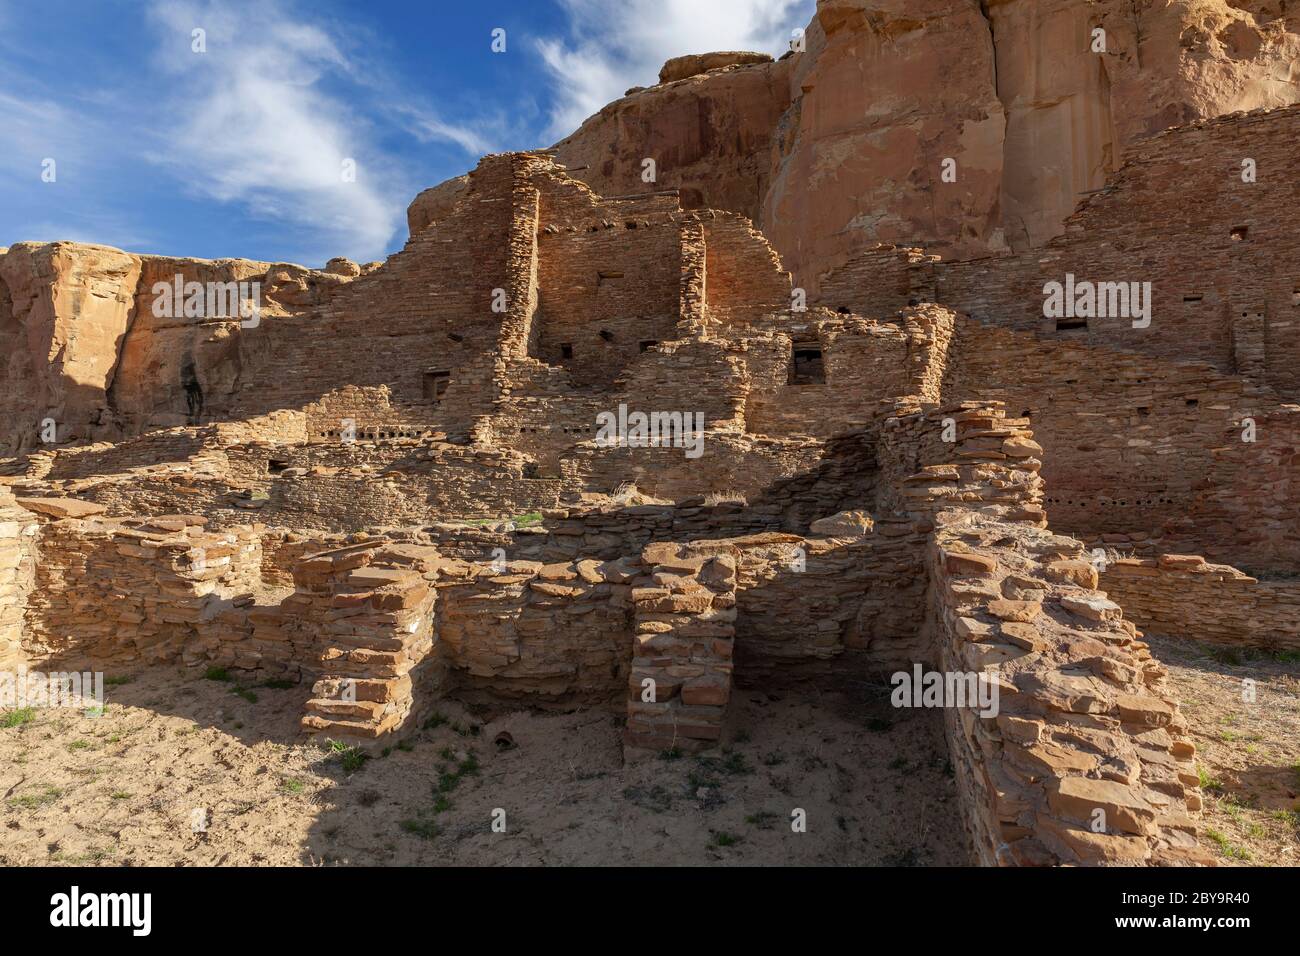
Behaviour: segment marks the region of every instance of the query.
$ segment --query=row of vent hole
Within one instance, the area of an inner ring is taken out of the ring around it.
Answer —
[[[359,440],[367,440],[386,439],[399,437],[408,438],[419,438],[426,434],[430,429],[418,429],[376,430],[356,429],[355,438]],[[339,438],[343,432],[337,430],[318,432],[319,438]]]
[[[1046,498],[1045,505],[1056,505],[1063,504],[1069,506],[1093,506],[1099,503],[1089,500],[1081,500],[1077,501],[1064,499]],[[1171,505],[1177,503],[1173,499],[1163,498],[1153,498],[1142,500],[1135,500],[1132,506],[1149,506],[1159,504]],[[1110,506],[1116,505],[1126,507],[1130,505],[1126,499],[1109,501]]]

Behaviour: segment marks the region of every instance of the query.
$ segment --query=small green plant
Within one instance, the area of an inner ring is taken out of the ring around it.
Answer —
[[[766,830],[772,829],[777,818],[777,814],[767,811],[761,811],[755,814],[745,816],[745,822],[750,825]]]
[[[434,812],[439,814],[451,809],[452,805],[451,800],[444,794],[440,793],[436,795],[433,807]]]
[[[530,512],[510,519],[516,527],[530,527],[541,523],[543,519],[541,512]]]
[[[1294,810],[1277,810],[1272,814],[1274,818],[1285,824],[1289,825],[1300,834],[1300,811]]]
[[[1216,843],[1224,857],[1247,861],[1251,859],[1250,853],[1245,848],[1233,845],[1223,833],[1215,829],[1206,829],[1206,836]]]
[[[477,774],[479,768],[479,764],[475,755],[471,753],[458,764],[455,772],[445,771],[440,774],[437,786],[437,791],[444,794],[449,793],[457,787],[465,776]],[[446,757],[448,748],[442,753]],[[454,759],[453,754],[446,759]]]
[[[63,796],[63,791],[59,788],[46,784],[41,791],[10,798],[7,803],[10,807],[24,809],[34,809],[54,803]]]
[[[213,665],[208,667],[205,671],[203,677],[208,680],[223,682],[230,682],[232,679],[227,668]]]
[[[435,711],[425,721],[422,729],[429,730],[435,729],[449,723],[448,718],[439,712]]]
[[[35,708],[26,707],[8,711],[0,721],[0,726],[7,728],[12,728],[21,726],[34,721],[36,716]]]
[[[285,689],[289,689],[295,686],[295,682],[281,678],[275,678],[263,681],[259,686],[266,688],[280,690]]]
[[[349,773],[357,772],[371,756],[357,747],[333,739],[329,745],[332,753],[337,756],[344,771]]]
[[[674,747],[663,750],[659,754],[660,759],[666,761],[675,761],[681,758],[683,754],[680,748]]]
[[[281,783],[281,789],[288,793],[295,794],[299,794],[303,792],[305,788],[305,783],[301,779],[295,778],[284,778]]]
[[[780,751],[772,751],[762,757],[762,762],[764,766],[773,767],[778,766],[784,763],[786,758]]]
[[[70,751],[77,751],[89,749],[93,746],[89,740],[79,739],[69,742],[65,747]]]
[[[413,834],[425,840],[432,840],[441,832],[435,822],[415,819],[406,819],[401,821],[400,825],[403,830]]]
[[[754,769],[747,761],[743,754],[737,751],[730,751],[721,759],[705,756],[698,757],[697,761],[703,769],[731,776],[742,776],[752,774]]]
[[[1202,765],[1198,764],[1197,769],[1198,778],[1201,789],[1211,792],[1217,793],[1222,792],[1223,788],[1221,781],[1211,775],[1209,771]]]
[[[106,686],[118,686],[128,684],[134,679],[132,675],[111,675],[105,677],[104,682]]]
[[[713,834],[713,845],[720,847],[728,847],[733,846],[741,842],[741,838],[725,832],[718,831]]]
[[[116,800],[125,800],[131,798],[132,794],[126,791],[119,791],[112,792],[111,799]]]
[[[249,689],[237,686],[230,688],[230,692],[251,703],[257,703],[259,698],[256,693]]]
[[[396,744],[396,749],[405,752],[412,752],[415,748],[414,743],[409,739],[405,739]]]

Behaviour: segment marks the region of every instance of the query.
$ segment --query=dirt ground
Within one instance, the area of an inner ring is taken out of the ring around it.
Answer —
[[[399,746],[369,759],[297,736],[303,689],[208,679],[200,672],[175,668],[112,676],[102,717],[64,708],[0,715],[0,865],[340,865],[610,865],[963,865],[970,861],[937,712],[889,708],[885,684],[859,695],[736,692],[722,748],[707,756],[667,754],[623,766],[617,714],[595,710],[555,715],[517,712],[487,718],[447,700],[429,726]],[[1205,795],[1202,840],[1224,865],[1300,865],[1300,660],[1150,636],[1153,652],[1165,663],[1196,742]],[[792,832],[794,810],[806,810],[806,833]],[[1255,681],[1253,703],[1242,698],[1245,678]],[[504,832],[493,831],[494,811],[504,811]]]
[[[1168,668],[1175,698],[1180,700],[1198,750],[1197,759],[1205,800],[1201,840],[1226,865],[1300,866],[1300,656],[1231,649],[1185,640],[1148,636],[1152,651]],[[1255,681],[1253,702],[1243,699],[1246,679]]]
[[[406,743],[370,760],[297,737],[303,690],[207,679],[200,672],[167,669],[114,678],[102,717],[64,709],[35,710],[27,721],[0,729],[0,864],[211,865],[457,864],[461,865],[612,864],[703,865],[963,865],[970,860],[937,711],[893,711],[884,684],[866,705],[843,695],[735,693],[723,748],[706,757],[670,754],[623,766],[617,716],[600,710],[558,715],[511,713],[484,722],[453,701],[441,706],[437,720]],[[806,833],[792,831],[794,810],[806,811]],[[493,831],[494,811],[504,811],[504,832]]]

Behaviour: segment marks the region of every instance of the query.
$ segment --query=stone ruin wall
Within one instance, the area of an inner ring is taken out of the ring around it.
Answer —
[[[436,246],[472,222],[507,249],[499,280],[511,295],[500,319],[456,325],[461,353],[394,326],[416,354],[354,386],[317,383],[243,379],[227,413],[243,420],[180,424],[121,442],[45,451],[26,460],[21,510],[0,502],[0,633],[34,662],[84,656],[100,661],[210,663],[302,679],[305,731],[379,742],[417,726],[440,695],[565,707],[596,704],[628,713],[627,751],[704,747],[719,738],[732,686],[833,685],[870,669],[920,663],[958,671],[998,664],[1008,709],[994,721],[948,708],[949,745],[981,863],[1202,863],[1193,838],[1199,799],[1183,724],[1139,633],[1099,585],[1088,546],[1150,551],[1198,539],[1262,567],[1291,562],[1294,524],[1276,490],[1291,480],[1293,409],[1211,361],[1055,340],[1034,329],[996,328],[910,301],[888,320],[788,308],[789,282],[765,241],[734,216],[682,215],[667,198],[609,202],[556,174],[548,160],[528,154],[485,160],[447,210],[387,266],[321,282],[289,274],[306,312],[268,317],[262,333],[289,336],[302,361],[338,362],[336,332],[358,321],[360,301],[401,304],[429,274]],[[1275,627],[1288,642],[1298,630],[1287,585],[1179,558],[1111,560],[1105,581],[1141,625],[1235,643]],[[683,468],[680,449],[595,449],[587,427],[597,398],[709,408],[706,458]],[[559,249],[586,287],[604,363],[548,352],[570,306],[546,295]],[[656,287],[671,286],[635,323],[614,328],[626,305],[599,263],[676,250]],[[629,477],[678,504],[620,508],[575,506],[573,496],[613,491]],[[891,250],[891,289],[918,274],[938,285],[945,263]],[[519,514],[541,511],[541,526],[428,524],[447,516]],[[824,381],[792,382],[796,344],[818,344]],[[429,402],[423,358],[451,366],[446,392]],[[1261,441],[1246,453],[1232,433],[1248,410],[1260,417]],[[628,336],[660,322],[666,308],[672,335],[632,352]],[[1091,499],[1130,480],[1136,493],[1107,512]],[[330,433],[334,416],[357,421],[357,444]],[[704,493],[742,490],[746,502],[707,504]],[[1102,808],[1109,832],[1093,834],[1085,815]],[[1267,519],[1250,534],[1233,530],[1247,513]],[[646,677],[663,692],[655,701],[641,698]],[[763,307],[744,311],[749,283]],[[953,423],[956,445],[938,437]]]
[[[953,356],[953,369],[945,386],[954,398],[983,394],[1030,414],[1045,450],[1044,467],[1050,490],[1047,503],[1056,526],[1100,546],[1149,554],[1159,551],[1190,551],[1259,569],[1292,567],[1297,559],[1298,528],[1286,502],[1297,476],[1294,455],[1300,409],[1247,393],[1241,378],[1225,376],[1205,364],[1186,362],[1161,363],[1139,353],[1050,342],[1030,333],[989,328],[961,319]],[[1247,418],[1255,421],[1255,442],[1241,441]]]
[[[684,543],[653,542],[627,552],[657,522],[690,519],[672,509],[633,513],[634,537],[606,530],[602,547],[616,558],[564,561],[511,561],[502,566],[443,555],[438,547],[379,538],[291,559],[294,591],[274,604],[256,604],[263,561],[260,526],[206,533],[198,519],[106,519],[92,506],[39,498],[43,585],[28,612],[28,651],[37,657],[79,651],[99,660],[210,661],[302,676],[312,687],[302,724],[310,732],[361,740],[388,738],[418,725],[434,700],[449,691],[544,705],[627,701],[629,750],[705,746],[718,738],[733,680],[832,679],[836,657],[893,665],[917,659],[941,664],[957,634],[980,651],[957,644],[969,669],[1027,657],[1035,676],[1046,669],[1034,629],[1026,617],[1024,595],[973,609],[952,598],[965,623],[922,628],[924,619],[951,622],[944,595],[974,592],[948,580],[950,573],[987,576],[947,557],[925,574],[926,543],[943,555],[962,548],[938,543],[952,523],[986,521],[976,509],[1039,534],[1074,577],[1096,576],[1079,543],[1045,535],[1037,447],[1022,420],[1008,419],[1000,407],[968,404],[895,415],[868,447],[892,470],[937,454],[885,501],[860,502],[879,513],[865,537],[835,524],[809,536],[768,532]],[[1171,799],[1160,802],[1153,793],[1174,791],[1174,757],[1154,763],[1175,719],[1164,700],[1150,697],[1122,664],[1098,664],[1100,677],[1117,684],[1115,719],[1085,707],[1095,726],[1074,727],[1072,705],[1042,694],[1005,738],[962,710],[950,728],[951,741],[971,780],[1018,779],[1018,796],[969,785],[965,801],[985,862],[1093,862],[1165,860],[1190,851]],[[1080,775],[1096,769],[1100,733],[1119,733],[1127,720],[1153,724],[1109,781]],[[1118,607],[1099,595],[1070,593],[1059,600],[1070,613],[1117,628]],[[527,535],[541,552],[601,528],[593,515]],[[1104,841],[1071,823],[1086,803],[1112,809],[1121,835]],[[798,595],[825,611],[815,628],[774,627]],[[979,541],[1007,551],[1003,561],[1027,575],[1026,558],[996,523]],[[1087,638],[1074,634],[1050,667],[1073,680]],[[957,445],[935,445],[929,436],[947,419],[958,423]],[[1029,741],[1026,728],[1044,716],[1054,728]],[[1130,624],[1116,640],[1142,659]],[[647,676],[663,693],[648,704],[641,696]],[[1065,745],[1044,742],[1046,733],[1086,753],[1069,760]],[[797,573],[787,564],[797,547],[807,566]],[[79,648],[56,643],[75,632]],[[1002,620],[997,635],[980,617]]]
[[[1055,525],[1096,545],[1145,554],[1191,552],[1265,571],[1294,565],[1296,525],[1285,503],[1294,478],[1295,406],[1290,403],[1295,358],[1290,326],[1296,301],[1294,276],[1286,271],[1286,252],[1294,243],[1277,211],[1294,205],[1296,185],[1284,172],[1300,109],[1226,116],[1162,134],[1145,142],[1100,193],[1082,203],[1066,234],[1035,253],[950,263],[913,249],[878,248],[864,253],[823,281],[824,302],[880,315],[915,301],[941,301],[971,316],[959,319],[944,387],[946,398],[995,397],[1032,416],[1044,456]],[[1155,300],[1151,329],[1134,329],[1128,320],[1090,320],[1087,329],[1058,331],[1041,314],[1043,282],[1062,279],[1068,270],[1082,280],[1152,280]],[[1258,163],[1259,181],[1242,183],[1240,159],[1248,155]],[[1206,201],[1188,205],[1175,199],[1191,183]],[[1241,441],[1247,418],[1256,423],[1257,441]]]
[[[931,612],[942,672],[961,672],[999,660],[1000,707],[996,717],[980,718],[977,707],[944,708],[949,743],[967,823],[983,865],[1142,864],[1177,865],[1207,863],[1208,855],[1198,847],[1193,813],[1202,807],[1194,750],[1176,702],[1161,690],[1164,673],[1117,604],[1096,589],[1096,573],[1080,541],[969,514],[941,526],[930,547]],[[1099,810],[1104,816],[1104,833],[1093,830]]]
[[[1300,651],[1300,584],[1293,579],[1261,580],[1228,565],[1208,563],[1202,555],[1162,554],[1151,558],[1122,558],[1106,563],[1101,584],[1145,632],[1169,636],[1194,635],[1197,639],[1225,646],[1261,648],[1271,651]]]
[[[0,486],[0,665],[7,667],[25,659],[26,653],[23,647],[24,621],[30,596],[35,583],[36,548],[34,540],[38,530],[38,523],[30,511],[19,506],[8,489]]]
[[[916,249],[887,247],[869,250],[822,278],[821,302],[868,315],[892,311],[914,300],[940,302],[987,325],[1040,332],[1054,340],[1140,352],[1166,362],[1195,361],[1209,364],[1223,374],[1241,376],[1252,389],[1272,389],[1280,398],[1296,397],[1297,340],[1293,333],[1300,279],[1288,266],[1300,249],[1285,214],[1300,198],[1300,185],[1289,173],[1294,142],[1300,135],[1300,107],[1226,116],[1166,131],[1147,140],[1066,221],[1066,232],[1034,252],[947,262]],[[1083,328],[1060,331],[1042,313],[1044,283],[1064,280],[1067,272],[1091,281],[1151,281],[1154,290],[1151,327],[1133,328],[1128,318],[1091,318]],[[1256,182],[1242,182],[1242,159],[1256,160]],[[1201,197],[1195,204],[1184,201],[1186,194]]]

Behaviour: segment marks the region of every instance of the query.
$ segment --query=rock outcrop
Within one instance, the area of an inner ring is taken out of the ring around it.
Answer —
[[[601,110],[555,148],[558,162],[605,195],[679,188],[686,208],[704,206],[744,213],[770,238],[799,285],[814,293],[820,275],[878,241],[923,246],[950,259],[1038,247],[1062,231],[1062,220],[1121,163],[1134,143],[1165,128],[1235,111],[1287,105],[1300,100],[1293,77],[1300,54],[1300,13],[1276,0],[820,0],[803,49],[772,63],[732,53],[678,57],[666,63],[658,86],[635,90]],[[412,232],[429,218],[434,191],[428,191],[411,207]],[[641,180],[645,158],[656,160],[655,185]]]
[[[64,243],[43,244],[20,242],[9,248],[0,260],[0,423],[0,445],[32,447],[45,419],[55,421],[60,441],[88,435],[104,414],[120,345],[126,334],[141,266],[138,257],[104,246]]]

